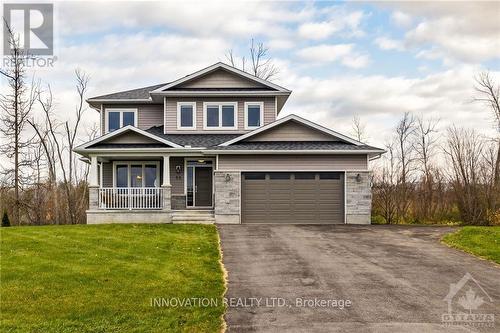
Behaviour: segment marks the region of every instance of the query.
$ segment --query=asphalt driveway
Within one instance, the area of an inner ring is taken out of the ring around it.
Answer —
[[[228,290],[226,295],[229,305],[226,316],[229,332],[245,332],[249,331],[268,332],[439,332],[500,331],[500,266],[447,247],[439,243],[439,237],[454,229],[445,227],[364,226],[242,225],[221,225],[219,229],[221,237],[224,265],[228,272]],[[442,326],[442,315],[447,312],[447,303],[443,300],[450,290],[450,284],[458,282],[468,271],[494,301],[490,303],[486,295],[480,295],[485,302],[474,312],[493,313],[496,321],[494,328],[480,328],[460,325]]]

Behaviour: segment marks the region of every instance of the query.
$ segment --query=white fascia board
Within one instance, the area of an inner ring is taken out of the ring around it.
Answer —
[[[148,137],[158,142],[166,144],[174,148],[182,148],[182,146],[172,142],[159,137],[146,131],[140,129],[130,125],[126,126],[114,131],[106,133],[106,134],[95,139],[78,146],[73,151],[84,151],[88,147],[116,136],[121,134],[127,131],[132,131],[144,136]]]
[[[222,68],[231,72],[237,75],[241,76],[277,90],[284,92],[292,92],[285,88],[265,80],[257,77],[238,69],[228,65],[221,62],[217,63],[193,73],[186,76],[163,86],[150,92],[152,94],[160,93],[167,89],[191,80],[217,69]]]
[[[153,94],[160,96],[229,96],[289,96],[291,92],[269,91],[206,91],[202,90],[196,91],[197,90],[184,91],[171,90],[167,91],[159,92]]]
[[[254,155],[265,154],[340,154],[344,155],[349,154],[380,154],[384,152],[379,150],[204,150],[203,153],[206,154],[220,154],[218,155],[227,154],[233,154],[231,155],[240,154],[250,154]]]
[[[157,153],[161,155],[167,152],[170,153],[196,153],[200,154],[205,150],[202,148],[197,148],[193,149],[189,148],[97,148],[83,149],[75,148],[74,151],[80,154],[99,154],[103,155],[108,154],[136,153]]]
[[[93,98],[85,100],[88,103],[125,103],[129,102],[134,103],[139,103],[152,102],[152,100],[151,98],[145,99],[91,99]]]
[[[305,125],[318,130],[322,132],[336,137],[353,144],[358,146],[364,144],[360,142],[346,136],[337,132],[305,119],[293,114],[285,117],[277,120],[275,122],[268,124],[250,132],[221,144],[218,146],[228,146],[235,143],[270,129],[288,121],[294,120]]]

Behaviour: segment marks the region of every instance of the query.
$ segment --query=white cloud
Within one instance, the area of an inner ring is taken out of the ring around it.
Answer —
[[[376,44],[380,49],[385,50],[396,50],[400,51],[404,50],[404,46],[402,41],[393,39],[386,37],[378,37],[374,40],[374,44]]]
[[[290,49],[294,47],[296,45],[295,44],[292,40],[282,39],[270,39],[266,44],[270,49],[271,50],[279,50]]]
[[[364,34],[360,27],[364,15],[362,11],[347,12],[344,10],[335,9],[331,15],[329,20],[317,22],[309,22],[301,24],[298,29],[298,34],[300,38],[315,40],[319,40],[327,38],[337,33],[342,33],[343,37],[361,36]]]
[[[410,15],[407,14],[400,11],[394,11],[391,16],[392,21],[397,25],[401,27],[408,27],[412,24],[413,20]]]
[[[345,66],[353,68],[361,68],[366,66],[369,62],[369,56],[367,55],[356,52],[354,44],[323,44],[304,48],[297,52],[298,57],[306,61],[317,63],[324,63],[340,61]]]
[[[282,114],[297,113],[320,123],[345,133],[349,132],[353,115],[357,113],[366,124],[373,144],[383,145],[385,137],[389,136],[398,119],[404,112],[409,111],[417,115],[423,115],[440,119],[441,126],[445,127],[451,124],[479,129],[486,135],[494,135],[494,129],[490,122],[491,116],[488,109],[482,105],[470,102],[473,95],[473,76],[480,68],[465,66],[455,69],[426,75],[420,78],[407,78],[399,76],[395,77],[380,75],[338,75],[325,79],[314,78],[309,76],[289,75],[283,84],[294,91]],[[499,76],[500,71],[492,74]]]
[[[210,36],[223,35],[227,37],[276,36],[290,35],[285,23],[300,22],[311,18],[314,13],[308,6],[298,10],[282,3],[264,2],[213,1],[182,4],[174,1],[157,1],[123,2],[107,1],[105,2],[62,2],[56,3],[56,23],[60,33],[65,36],[80,35],[85,33],[109,31],[113,29],[143,29],[166,28],[182,33],[187,33],[198,36]]]
[[[453,64],[457,61],[474,64],[495,59],[500,59],[500,39],[499,35],[500,29],[500,2],[493,1],[489,2],[479,1],[475,2],[394,2],[381,4],[381,6],[392,8],[396,7],[397,11],[392,15],[394,20],[405,21],[401,13],[412,18],[416,25],[409,30],[406,35],[406,44],[417,49],[424,47],[432,49],[435,54],[439,53],[447,64]],[[408,20],[406,27],[411,25]]]
[[[419,24],[412,30],[408,32],[406,37],[409,42],[414,45],[433,44],[440,50],[442,54],[466,62],[477,63],[496,58],[500,58],[500,25],[496,36],[483,36],[461,31],[460,26],[466,23],[462,18],[449,17],[430,21],[425,21]]]

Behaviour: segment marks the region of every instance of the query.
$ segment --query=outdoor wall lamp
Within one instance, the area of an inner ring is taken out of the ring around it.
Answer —
[[[181,173],[182,167],[181,165],[176,165],[175,167],[176,173]]]
[[[356,176],[356,180],[358,183],[361,182],[361,175],[358,173]]]
[[[232,178],[230,174],[226,174],[225,177],[225,181],[227,182],[231,181]]]

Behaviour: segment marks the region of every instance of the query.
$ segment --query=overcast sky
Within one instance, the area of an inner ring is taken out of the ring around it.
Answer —
[[[74,69],[79,67],[91,75],[91,85],[88,97],[170,81],[224,59],[224,53],[231,48],[241,54],[247,52],[251,38],[265,43],[281,72],[274,82],[294,91],[280,115],[294,113],[349,135],[352,116],[358,115],[366,125],[371,144],[382,145],[404,111],[411,111],[418,115],[439,118],[441,127],[454,123],[488,133],[494,132],[489,111],[482,105],[472,103],[474,74],[482,70],[492,70],[498,81],[500,70],[500,2],[471,3],[455,2],[422,3],[264,2],[124,2],[87,2],[55,2],[55,53],[58,59],[53,68],[38,68],[35,75],[51,85],[58,104],[58,111],[63,118],[75,108]],[[86,120],[87,124],[97,121],[97,113],[90,109]],[[7,82],[2,81],[2,91]]]

